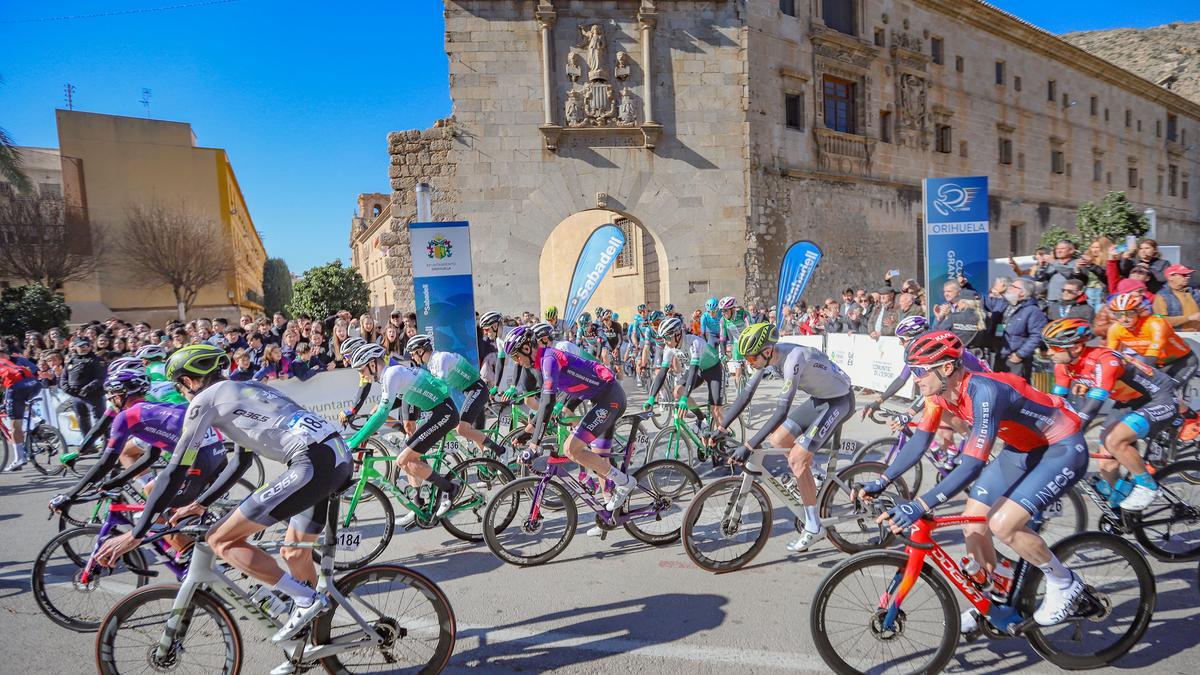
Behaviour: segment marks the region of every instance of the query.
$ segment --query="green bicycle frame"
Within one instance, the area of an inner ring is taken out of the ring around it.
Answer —
[[[424,507],[408,499],[396,485],[386,480],[386,476],[375,468],[375,463],[396,461],[399,457],[391,455],[383,456],[363,455],[362,460],[362,468],[345,515],[342,518],[341,527],[349,528],[357,506],[361,500],[365,484],[371,482],[389,494],[397,502],[417,514],[420,519],[427,522],[432,518],[437,502],[438,487],[430,484],[431,494],[434,498]],[[437,450],[421,455],[420,459],[427,461],[434,472],[439,473],[445,456],[444,451]],[[454,506],[447,514],[476,506],[474,501]]]

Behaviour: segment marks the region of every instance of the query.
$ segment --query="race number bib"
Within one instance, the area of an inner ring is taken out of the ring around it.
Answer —
[[[293,434],[302,438],[310,445],[320,443],[338,431],[332,423],[313,413],[301,410],[295,413],[287,423],[287,427]]]
[[[361,543],[362,534],[354,530],[344,529],[337,532],[337,550],[351,552],[357,550]]]
[[[1060,517],[1063,515],[1063,505],[1062,500],[1056,500],[1056,501],[1047,506],[1043,512],[1043,515],[1046,519]]]

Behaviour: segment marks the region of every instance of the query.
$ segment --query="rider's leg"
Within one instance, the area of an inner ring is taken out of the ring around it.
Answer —
[[[978,563],[982,567],[990,573],[996,566],[997,559],[988,522],[964,523],[963,530],[966,550]],[[968,497],[962,515],[969,517],[987,517],[994,507]]]
[[[258,547],[247,542],[248,538],[265,529],[267,525],[260,524],[249,519],[239,508],[225,518],[207,534],[207,541],[218,556],[240,571],[266,584],[273,585],[277,584],[283,575],[283,571],[275,562],[272,556]]]
[[[480,429],[483,424],[487,402],[487,389],[484,383],[480,381],[464,391],[464,402],[459,424],[457,426],[458,435],[473,443],[482,451],[486,451],[498,456],[505,454],[505,449],[493,440],[485,435]]]
[[[1143,474],[1147,471],[1146,466],[1135,443],[1140,436],[1139,431],[1131,427],[1128,421],[1122,421],[1112,426],[1102,438],[1102,446],[1108,453],[1112,455],[1115,462],[1108,460],[1109,469],[1106,473],[1102,462],[1101,473],[1110,484],[1114,483],[1117,477],[1116,467],[1111,465],[1118,463],[1129,470],[1132,475]]]
[[[296,580],[314,587],[318,580],[311,547],[281,547],[280,553],[288,569],[288,573]],[[300,543],[311,543],[316,541],[320,535],[306,533],[289,524],[285,538],[285,542]]]
[[[432,469],[420,456],[433,447],[459,423],[459,416],[457,411],[449,401],[444,401],[431,409],[428,419],[411,434],[406,447],[397,458],[397,463],[408,478],[410,485],[418,487],[427,479],[444,492],[454,489],[450,479],[434,473]]]

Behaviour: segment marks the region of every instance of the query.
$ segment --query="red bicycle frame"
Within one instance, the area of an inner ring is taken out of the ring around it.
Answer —
[[[881,598],[880,608],[888,608],[882,624],[886,628],[890,628],[899,612],[901,603],[917,582],[927,557],[931,558],[944,575],[953,583],[982,616],[987,616],[992,603],[991,598],[972,583],[961,570],[956,562],[932,538],[932,532],[942,527],[957,526],[972,523],[984,523],[987,519],[981,516],[950,516],[946,517],[925,517],[918,520],[911,528],[905,548],[908,559],[901,581],[895,589]]]

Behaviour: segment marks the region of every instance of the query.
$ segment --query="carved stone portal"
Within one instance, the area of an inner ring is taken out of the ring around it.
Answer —
[[[928,147],[928,139],[926,135],[928,128],[927,83],[924,77],[910,73],[901,73],[897,80],[899,107],[898,141],[903,145],[922,149]]]
[[[567,92],[564,108],[566,125],[571,128],[590,127],[632,127],[638,124],[636,108],[632,104],[628,88],[624,88],[619,99],[608,79],[609,51],[605,23],[580,24],[577,28],[581,40],[574,48],[582,51],[582,60],[587,69],[585,82],[578,82],[582,76],[580,53],[573,51],[567,55],[566,77],[572,82]],[[616,57],[615,67],[612,71],[617,78],[623,81],[628,77],[630,70],[630,60],[627,52],[619,51]]]

